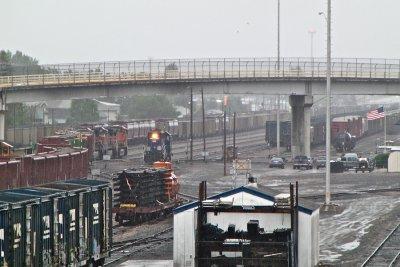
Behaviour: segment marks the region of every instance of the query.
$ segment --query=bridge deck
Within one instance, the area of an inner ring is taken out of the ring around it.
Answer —
[[[175,60],[150,60],[144,61],[65,64],[33,66],[14,66],[0,65],[0,88],[10,88],[63,87],[73,85],[87,86],[100,84],[133,83],[144,83],[149,82],[153,83],[176,82],[198,82],[233,80],[299,80],[322,81],[326,76],[326,62],[322,59],[293,58],[289,59],[282,58],[279,62],[273,58],[263,59],[254,58],[252,59],[209,59]],[[400,82],[400,60],[374,59],[334,59],[332,63],[332,79],[364,81],[383,81]]]

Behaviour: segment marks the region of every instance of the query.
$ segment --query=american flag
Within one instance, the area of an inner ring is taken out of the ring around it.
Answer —
[[[367,120],[375,120],[380,118],[384,118],[385,116],[384,108],[382,107],[379,108],[371,111],[370,110],[367,114]]]

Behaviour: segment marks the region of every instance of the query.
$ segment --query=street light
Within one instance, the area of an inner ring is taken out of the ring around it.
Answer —
[[[313,47],[314,49],[313,41],[314,33],[315,35],[316,31],[315,29],[309,29],[308,33],[310,34],[310,54],[312,64],[314,61],[313,50],[314,50]]]
[[[277,63],[278,75],[280,75],[280,0],[278,0],[277,3]],[[277,154],[279,157],[280,153],[280,96],[278,93],[277,98],[277,105],[276,118],[276,122],[277,128],[276,126],[277,134],[276,132],[277,148]]]
[[[330,185],[330,154],[331,132],[331,123],[330,119],[331,115],[331,0],[327,0],[327,15],[323,12],[319,12],[319,15],[324,15],[327,23],[327,53],[326,76],[326,182],[325,203],[326,206],[330,205],[331,196]]]
[[[277,66],[278,72],[280,69],[280,0],[277,0]]]

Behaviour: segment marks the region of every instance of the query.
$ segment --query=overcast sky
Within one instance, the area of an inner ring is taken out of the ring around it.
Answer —
[[[40,60],[40,63],[50,63],[168,58],[231,57],[249,57],[276,56],[276,21],[276,0],[108,0],[0,0],[0,49],[20,50]],[[365,57],[400,58],[400,0],[333,0],[333,57]],[[326,0],[281,0],[281,56],[310,56],[310,38],[309,29],[315,29],[314,47],[316,56],[324,56],[326,35],[324,17],[317,14],[321,11],[326,11]]]

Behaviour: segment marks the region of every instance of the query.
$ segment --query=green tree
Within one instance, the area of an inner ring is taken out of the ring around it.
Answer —
[[[26,125],[31,124],[34,119],[34,107],[30,107],[23,103],[14,103],[10,104],[7,104],[6,107],[7,110],[6,115],[6,123],[7,127],[18,127]]]
[[[76,122],[80,123],[85,122],[95,122],[99,120],[99,114],[97,106],[97,104],[94,100],[86,99],[78,99],[76,100],[72,100],[71,105],[70,112],[70,116],[68,120],[70,122]]]
[[[164,96],[156,96],[141,96],[126,98],[124,98],[118,101],[121,106],[121,113],[129,116],[129,118],[138,118],[142,119],[153,118],[151,119],[160,118],[176,118],[179,114],[174,107],[169,99]]]
[[[234,96],[230,95],[228,99],[228,107],[229,107],[231,112],[244,113],[249,111],[249,107],[248,106],[243,104],[241,98],[241,96]]]
[[[35,74],[40,73],[44,71],[39,65],[39,61],[35,58],[34,58],[22,53],[21,51],[17,51],[13,54],[10,50],[0,50],[0,75],[4,76],[5,75],[19,75],[28,73],[31,74]]]

